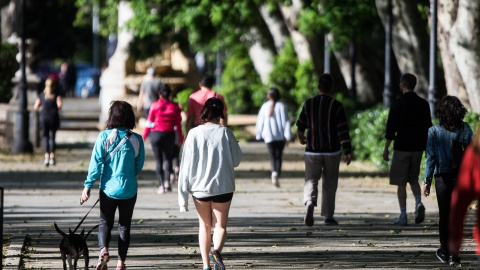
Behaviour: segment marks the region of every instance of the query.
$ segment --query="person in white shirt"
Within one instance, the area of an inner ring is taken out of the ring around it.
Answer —
[[[280,101],[280,94],[277,88],[271,88],[267,93],[268,101],[262,105],[257,118],[256,129],[256,139],[259,140],[263,139],[267,146],[269,154],[271,167],[271,174],[272,182],[276,187],[280,186],[279,181],[279,177],[281,173],[282,159],[283,150],[288,144],[291,139],[291,127],[286,106]]]
[[[236,138],[231,130],[220,125],[220,119],[224,117],[223,111],[224,107],[223,103],[220,99],[213,97],[208,99],[200,113],[201,125],[190,130],[183,147],[178,184],[178,196],[180,212],[188,211],[188,195],[191,194],[199,217],[199,242],[204,270],[210,270],[210,260],[214,263],[214,269],[225,269],[220,254],[226,240],[226,230],[228,215],[235,186],[234,167],[238,166],[242,158],[242,152]],[[213,250],[210,252],[212,241],[211,230],[213,226]]]

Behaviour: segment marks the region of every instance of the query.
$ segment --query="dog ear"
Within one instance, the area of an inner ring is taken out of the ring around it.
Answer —
[[[69,229],[69,235],[73,235],[74,234],[70,228]]]
[[[82,230],[80,234],[82,237],[83,238],[85,230],[83,227]]]

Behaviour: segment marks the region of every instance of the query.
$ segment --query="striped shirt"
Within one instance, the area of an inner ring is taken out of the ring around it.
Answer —
[[[339,152],[342,146],[344,154],[351,154],[351,143],[347,121],[342,103],[327,95],[318,95],[305,101],[298,119],[296,123],[299,132],[304,132],[307,128],[306,141],[307,139],[306,152],[311,153],[328,153]]]

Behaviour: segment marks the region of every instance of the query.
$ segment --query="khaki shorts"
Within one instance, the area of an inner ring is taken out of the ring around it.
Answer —
[[[390,169],[390,184],[400,186],[406,186],[407,183],[418,182],[423,151],[413,152],[409,152],[394,150],[393,152],[391,168]]]

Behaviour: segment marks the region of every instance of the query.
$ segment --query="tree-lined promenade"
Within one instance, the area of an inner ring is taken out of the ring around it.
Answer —
[[[371,165],[354,161],[350,166],[341,166],[336,210],[339,226],[328,227],[323,225],[323,219],[315,212],[316,224],[308,229],[302,220],[306,211],[302,201],[303,185],[303,147],[295,143],[286,148],[284,158],[284,174],[281,188],[273,187],[270,180],[268,155],[265,144],[258,142],[243,143],[241,145],[245,157],[236,171],[237,186],[230,214],[228,238],[224,251],[224,261],[228,269],[394,269],[450,269],[438,261],[434,253],[438,245],[437,210],[435,197],[423,200],[427,210],[426,219],[421,225],[410,224],[404,228],[391,225],[399,212],[394,187],[388,185],[388,174]],[[55,221],[61,229],[74,228],[92,205],[97,193],[93,192],[91,201],[80,207],[78,202],[84,181],[93,143],[97,135],[96,131],[60,131],[58,135],[59,149],[57,153],[57,165],[45,169],[41,163],[42,155],[36,152],[33,156],[1,156],[2,161],[0,182],[5,190],[4,233],[22,241],[27,234],[30,238],[24,258],[25,269],[62,269],[58,246],[61,239],[52,226]],[[153,154],[147,143],[145,167],[139,177],[139,193],[132,228],[132,243],[126,263],[128,269],[201,269],[197,235],[198,225],[195,210],[184,213],[179,213],[176,188],[170,193],[156,195],[156,183]],[[467,237],[462,256],[463,269],[476,269],[476,260],[470,232],[474,217],[470,214],[466,233]],[[88,240],[91,256],[91,268],[96,261],[97,244],[95,231]],[[98,223],[98,212],[92,211],[82,226],[87,230]],[[407,205],[408,219],[413,221],[413,205]],[[116,257],[116,250],[112,249],[112,254]]]

